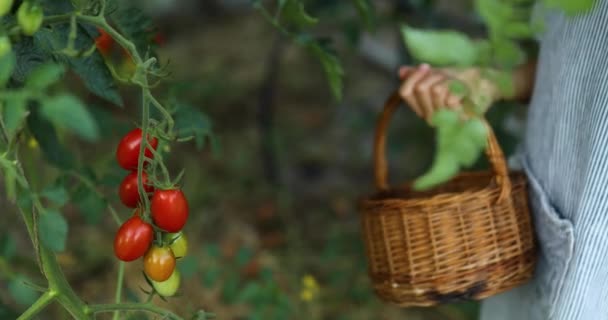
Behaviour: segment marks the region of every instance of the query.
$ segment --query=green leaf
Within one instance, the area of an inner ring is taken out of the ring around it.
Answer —
[[[503,30],[506,36],[515,39],[525,39],[532,38],[534,34],[534,30],[531,24],[527,22],[522,22],[517,21],[508,23],[504,26]]]
[[[480,147],[485,148],[486,146],[488,134],[488,130],[485,124],[481,120],[476,118],[473,118],[463,124],[463,129],[467,134],[468,138],[470,139]]]
[[[54,184],[49,186],[42,191],[40,195],[45,198],[51,201],[60,207],[64,205],[69,199],[69,195],[68,192],[62,184]]]
[[[25,306],[33,304],[39,296],[40,294],[24,283],[27,281],[29,281],[27,277],[23,275],[19,274],[8,283],[8,290],[10,294],[16,302],[20,305]]]
[[[52,53],[53,60],[66,64],[82,79],[85,86],[89,90],[94,94],[118,106],[122,106],[123,102],[120,96],[115,82],[102,57],[98,51],[93,51],[90,55],[81,57],[74,57],[61,54],[59,52],[64,49],[67,42],[67,37],[69,30],[69,24],[58,24],[51,27],[53,28],[44,28],[38,31],[34,36],[36,50],[38,50],[48,54]],[[88,33],[85,27],[78,25],[75,46],[79,49],[87,49],[94,45],[94,40],[92,35]]]
[[[113,114],[111,109],[99,106],[95,104],[87,104],[87,107],[98,125],[101,138],[110,138],[115,136],[116,132],[123,132],[125,133],[132,129],[132,124],[128,122],[121,121]]]
[[[38,66],[30,73],[26,80],[25,85],[27,87],[35,89],[44,89],[54,83],[58,81],[63,75],[65,71],[64,67],[61,65],[53,63],[47,63]]]
[[[65,250],[68,231],[68,223],[61,213],[50,209],[40,213],[39,221],[38,224],[41,243],[50,249],[56,252],[60,252]]]
[[[436,151],[432,166],[428,171],[414,182],[414,188],[418,190],[425,190],[431,188],[447,181],[456,175],[461,167],[469,167],[473,165],[482,153],[487,144],[487,129],[483,121],[478,118],[471,118],[463,121],[459,120],[457,111],[447,110],[441,110],[436,112],[431,119],[431,124],[437,128],[437,134]]]
[[[373,30],[375,27],[375,20],[376,20],[373,3],[369,0],[353,0],[355,6],[361,19],[368,30]]]
[[[457,158],[455,155],[448,153],[438,153],[435,158],[435,160],[430,170],[420,177],[415,180],[414,184],[414,188],[418,190],[426,190],[450,179],[458,173],[458,165]]]
[[[84,138],[90,141],[96,140],[99,136],[99,132],[97,124],[85,106],[75,97],[71,95],[59,95],[44,100],[41,110],[41,114],[46,117],[49,121],[67,128]]]
[[[342,80],[344,73],[340,62],[336,55],[323,46],[317,42],[311,42],[308,46],[313,53],[321,62],[327,79],[334,97],[338,100],[342,100],[342,94],[343,84]]]
[[[38,142],[44,154],[49,162],[59,168],[69,170],[75,166],[75,160],[72,153],[62,144],[60,143],[55,129],[49,121],[43,117],[41,117],[38,108],[30,109],[31,113],[27,118],[27,124],[34,137]]]
[[[497,85],[503,97],[511,97],[515,94],[514,81],[513,77],[511,72],[501,71],[486,70],[483,75]]]
[[[144,53],[148,51],[152,40],[154,36],[155,29],[152,20],[146,15],[144,10],[140,7],[136,6],[130,1],[112,1],[115,3],[109,6],[109,14],[108,18],[121,33],[133,42],[140,53]]]
[[[202,112],[198,109],[186,104],[177,104],[177,110],[175,114],[175,128],[178,138],[185,138],[190,136],[194,136],[197,149],[201,149],[204,145],[205,139],[212,136],[212,125],[210,119]]]
[[[481,17],[487,25],[491,32],[494,31],[503,29],[506,22],[512,20],[514,12],[512,3],[500,0],[475,0],[475,12],[481,16]]]
[[[455,66],[472,66],[477,60],[477,48],[474,42],[468,36],[463,33],[452,31],[440,31],[415,29],[404,25],[401,30],[405,42],[412,56],[418,60],[438,66],[454,65]]]
[[[504,68],[513,68],[523,63],[526,59],[526,55],[522,48],[518,44],[517,42],[509,40],[504,40],[500,39],[502,40],[492,42],[493,49],[494,53],[494,59],[498,65]]]
[[[567,15],[572,16],[585,13],[593,8],[596,0],[575,0],[577,1],[569,0],[542,0],[547,7],[556,8],[563,10]]]
[[[0,86],[5,86],[13,71],[15,66],[16,61],[16,57],[14,52],[10,52],[5,54],[1,57],[0,58]]]
[[[24,83],[29,74],[38,66],[44,63],[52,60],[51,50],[45,46],[40,46],[39,43],[34,40],[38,38],[40,34],[46,32],[45,27],[36,33],[33,37],[27,37],[21,38],[19,42],[14,43],[14,50],[16,59],[15,63],[15,67],[12,74],[12,79],[20,83]]]
[[[21,127],[24,121],[28,114],[26,106],[26,96],[22,95],[11,95],[6,98],[4,106],[2,112],[6,128],[10,139],[12,139],[16,133]]]
[[[492,65],[493,59],[493,57],[492,46],[489,40],[479,40],[474,44],[476,45],[477,55],[477,60],[476,64],[480,66],[481,67],[488,66]]]
[[[105,211],[107,207],[107,203],[105,199],[101,197],[98,193],[92,190],[85,186],[80,187],[76,191],[71,198],[75,199],[76,205],[79,209],[80,213],[84,216],[86,222],[93,225],[99,223],[102,219]]]
[[[318,23],[318,19],[311,16],[305,10],[303,2],[296,0],[287,0],[284,4],[280,5],[281,11],[281,16],[284,23],[294,25],[300,28],[304,28],[308,27],[313,26]]]
[[[177,265],[178,270],[185,279],[189,279],[196,275],[198,271],[198,261],[195,256],[191,255],[190,255],[179,259]]]
[[[450,110],[442,109],[433,113],[433,114],[430,122],[432,126],[445,128],[456,125],[459,121],[459,117],[457,113]]]
[[[32,206],[33,202],[32,201],[32,195],[28,192],[20,192],[18,195],[17,200],[17,204],[20,209],[26,211],[32,210]]]

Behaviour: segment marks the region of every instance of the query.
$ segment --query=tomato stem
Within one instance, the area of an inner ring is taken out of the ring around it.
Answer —
[[[120,304],[121,300],[123,285],[124,274],[125,264],[122,260],[119,263],[119,269],[117,279],[117,284],[115,296],[115,303]],[[113,320],[118,320],[119,318],[120,311],[116,309],[113,316]]]
[[[58,294],[57,291],[49,290],[39,297],[37,301],[32,304],[23,314],[16,319],[18,320],[27,320],[31,319],[40,312],[53,301]]]
[[[138,158],[137,176],[137,180],[138,192],[143,200],[144,208],[144,213],[142,213],[142,217],[146,217],[145,221],[149,216],[149,207],[150,205],[148,197],[144,195],[146,195],[145,188],[143,184],[143,175],[145,160],[145,150],[149,147],[149,150],[155,151],[148,143],[149,132],[149,109],[148,98],[146,94],[147,89],[142,88],[142,141],[140,144],[140,148]]]

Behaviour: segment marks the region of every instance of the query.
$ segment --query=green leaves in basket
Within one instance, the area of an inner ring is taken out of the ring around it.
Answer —
[[[413,57],[422,62],[426,62],[436,66],[470,66],[477,63],[479,47],[476,42],[471,39],[465,34],[457,31],[427,30],[418,29],[407,26],[401,28],[402,35],[406,45]]]
[[[480,118],[473,118],[461,120],[458,112],[449,110],[438,110],[433,116],[431,120],[431,125],[436,128],[437,136],[437,148],[434,160],[431,168],[414,182],[414,188],[417,190],[426,190],[447,181],[456,175],[462,167],[469,167],[473,165],[486,147],[487,139],[487,129]]]

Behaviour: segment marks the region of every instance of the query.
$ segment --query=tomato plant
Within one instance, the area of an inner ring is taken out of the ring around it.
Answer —
[[[153,238],[153,229],[151,225],[145,222],[137,215],[136,215],[131,218],[122,224],[117,233],[114,240],[114,251],[117,258],[124,261],[133,261],[143,256],[151,245]]]
[[[119,143],[116,152],[116,159],[121,167],[127,170],[132,170],[137,168],[140,148],[142,140],[142,128],[136,128],[125,135]],[[149,139],[149,143],[152,149],[156,149],[158,144],[158,139],[154,138]],[[153,157],[152,152],[148,147],[145,152],[145,156],[149,158]]]
[[[178,189],[171,189],[169,190],[156,190],[153,195],[151,201],[151,213],[154,223],[160,228],[169,232],[177,232],[181,230],[186,223],[189,213],[188,203],[182,191]]]
[[[146,252],[144,259],[144,271],[149,278],[155,281],[161,282],[167,280],[175,270],[176,262],[174,254],[169,247],[161,247],[154,245]]]
[[[149,257],[156,257],[150,247],[155,241],[162,244],[165,232],[155,225],[150,213],[150,200],[146,195],[157,187],[177,186],[179,179],[172,179],[162,156],[155,150],[161,142],[165,144],[194,140],[201,141],[211,132],[197,129],[208,125],[199,121],[204,116],[199,109],[188,109],[191,119],[175,121],[175,117],[187,106],[175,98],[170,98],[171,93],[151,90],[167,76],[153,48],[153,30],[143,12],[131,4],[110,0],[56,1],[46,0],[0,1],[0,57],[0,170],[8,199],[18,207],[34,249],[34,254],[42,275],[48,282],[47,288],[37,287],[42,294],[21,294],[35,299],[18,319],[32,319],[51,303],[56,302],[75,319],[93,319],[102,313],[114,313],[113,319],[121,319],[130,311],[143,311],[176,320],[184,319],[172,312],[149,303],[122,303],[125,261],[134,261],[150,253]],[[70,286],[56,256],[66,249],[70,224],[62,213],[62,208],[69,202],[83,214],[87,223],[98,223],[108,211],[118,227],[116,233],[107,234],[107,238],[114,238],[113,248],[119,267],[114,304],[86,303]],[[117,89],[119,84],[135,88],[128,93],[138,94],[141,104],[128,107],[140,109],[138,127],[117,140],[116,159],[120,167],[129,171],[119,187],[119,199],[129,208],[137,207],[136,213],[124,222],[119,211],[113,207],[111,196],[104,194],[104,174],[114,170],[102,156],[94,162],[69,150],[64,143],[77,138],[90,145],[111,136],[115,119],[102,118],[106,108],[124,108],[123,93]],[[24,166],[21,157],[31,148],[39,148],[39,154],[56,172],[56,180],[48,185],[38,179],[32,184],[33,168]],[[127,78],[101,56],[114,47],[123,52],[133,66]],[[148,271],[156,279],[173,278],[162,287],[167,295],[166,284],[172,284],[172,296],[179,285],[180,272],[173,272],[175,259],[169,245],[162,249],[172,257],[173,267],[160,277],[148,262]],[[104,103],[103,107],[83,102],[79,96],[84,89]],[[9,284],[12,294],[22,289],[23,275],[17,273]],[[61,81],[66,74],[76,75],[80,81],[78,89],[73,81]],[[152,286],[148,299],[158,294]],[[211,315],[200,310],[196,314]]]

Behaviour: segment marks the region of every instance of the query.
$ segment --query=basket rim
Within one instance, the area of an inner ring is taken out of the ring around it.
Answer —
[[[403,184],[394,186],[387,190],[376,190],[375,192],[360,197],[360,203],[370,205],[382,203],[399,203],[417,201],[434,201],[457,196],[464,197],[471,197],[480,194],[484,194],[496,190],[501,190],[501,188],[496,182],[496,177],[492,170],[483,170],[479,171],[468,171],[462,172],[454,177],[449,181],[440,186],[450,185],[454,180],[464,178],[486,176],[490,178],[484,187],[476,188],[471,188],[455,192],[444,192],[421,196],[404,197],[400,196],[384,196],[396,191],[401,191],[411,192],[411,186],[414,181],[409,181]],[[511,180],[513,189],[524,187],[528,185],[527,175],[521,170],[513,170],[509,172],[509,176],[512,176]],[[418,192],[413,191],[414,194]]]

